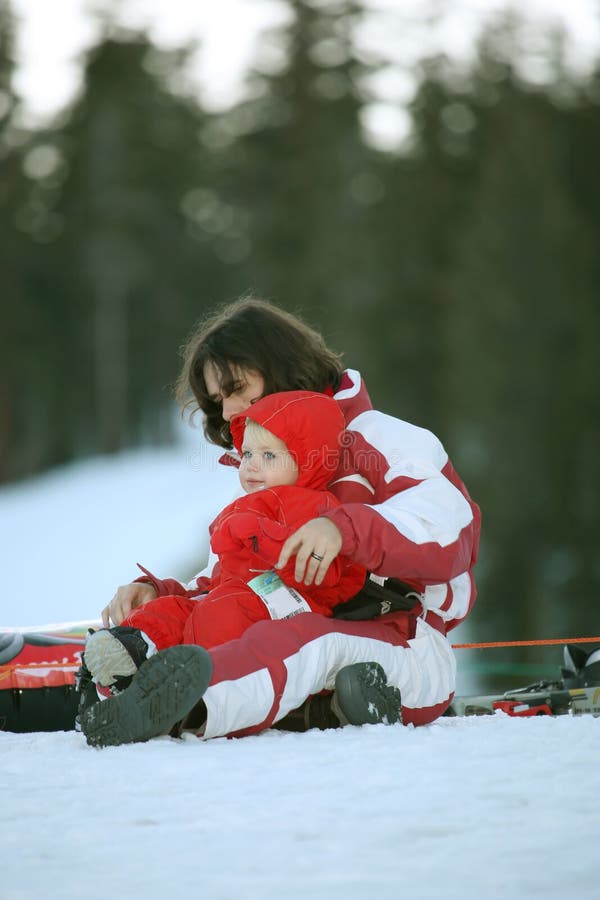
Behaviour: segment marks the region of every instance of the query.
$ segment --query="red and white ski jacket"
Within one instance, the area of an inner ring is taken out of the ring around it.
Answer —
[[[374,410],[359,372],[347,370],[335,396],[345,417],[347,445],[339,472],[330,487],[343,505],[327,515],[340,529],[343,539],[342,552],[380,576],[397,578],[413,586],[421,595],[424,609],[440,616],[447,631],[456,626],[468,613],[475,599],[473,568],[476,562],[480,531],[480,511],[455,471],[441,443],[430,431]]]
[[[342,505],[323,513],[340,528],[343,541],[341,554],[365,567],[376,576],[397,578],[413,587],[421,596],[424,611],[434,613],[441,618],[447,631],[459,624],[469,612],[476,596],[473,569],[477,558],[480,530],[480,512],[452,465],[440,441],[430,431],[374,410],[359,372],[347,369],[334,397],[343,413],[346,425],[340,466],[329,486]],[[161,581],[148,574],[159,595],[172,593],[196,596],[206,592],[215,559],[186,587],[171,579]]]

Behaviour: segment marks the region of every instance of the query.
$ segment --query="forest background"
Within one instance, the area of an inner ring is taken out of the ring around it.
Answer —
[[[483,534],[478,575],[480,598],[471,618],[479,640],[597,635],[600,576],[600,352],[600,64],[583,76],[567,65],[564,33],[555,27],[535,36],[515,12],[502,12],[481,31],[470,63],[437,54],[409,63],[413,89],[401,108],[411,127],[396,147],[377,144],[365,126],[378,78],[392,66],[383,56],[360,49],[355,37],[367,11],[358,0],[285,0],[286,21],[263,33],[242,99],[215,112],[187,76],[193,43],[173,51],[155,46],[146,32],[125,31],[105,11],[100,37],[85,54],[82,86],[74,99],[44,126],[28,126],[15,85],[17,22],[10,2],[0,0],[0,232],[2,319],[0,334],[0,483],[10,484],[75,459],[147,444],[164,445],[173,439],[172,385],[179,368],[178,350],[196,321],[217,304],[251,291],[307,318],[365,377],[376,407],[436,431],[483,511]],[[529,652],[513,650],[503,658],[525,667]]]

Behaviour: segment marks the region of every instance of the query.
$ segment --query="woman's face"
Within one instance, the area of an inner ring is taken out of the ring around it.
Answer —
[[[221,386],[221,375],[212,362],[207,362],[204,367],[203,373],[207,391],[212,401],[222,405],[222,418],[228,423],[236,415],[243,412],[255,402],[263,396],[265,384],[262,375],[255,371],[243,369],[234,365],[230,367],[234,380],[233,391],[224,397]]]

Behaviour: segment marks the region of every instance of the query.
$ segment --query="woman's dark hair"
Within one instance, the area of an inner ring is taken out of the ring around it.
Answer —
[[[200,410],[204,413],[204,432],[210,442],[226,448],[233,446],[229,427],[222,417],[222,406],[209,398],[204,376],[205,363],[210,362],[219,374],[222,394],[226,397],[232,392],[236,381],[231,366],[259,373],[265,381],[265,395],[280,391],[297,390],[325,391],[329,387],[337,390],[343,369],[341,355],[327,348],[321,335],[296,316],[284,311],[268,302],[254,297],[244,297],[216,311],[198,325],[183,349],[183,366],[176,385],[176,396],[183,409]]]

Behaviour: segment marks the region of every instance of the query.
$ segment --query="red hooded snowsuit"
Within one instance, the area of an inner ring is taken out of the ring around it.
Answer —
[[[196,643],[209,648],[239,637],[253,623],[271,617],[267,606],[248,584],[256,576],[274,569],[284,543],[301,525],[338,507],[340,503],[326,488],[338,469],[341,446],[340,437],[344,431],[344,418],[337,403],[327,395],[294,390],[264,397],[231,422],[231,429],[236,449],[241,450],[246,419],[256,422],[285,443],[298,466],[299,474],[295,484],[270,488],[242,496],[225,508],[210,526],[211,546],[219,558],[219,564],[204,585],[205,595],[193,600],[179,596],[162,596],[131,613],[122,624],[140,628],[154,641],[158,649],[180,643]],[[277,573],[283,582],[303,596],[312,611],[331,617],[333,607],[355,595],[365,583],[366,568],[339,555],[332,561],[321,586],[298,584],[294,578],[295,556]]]

